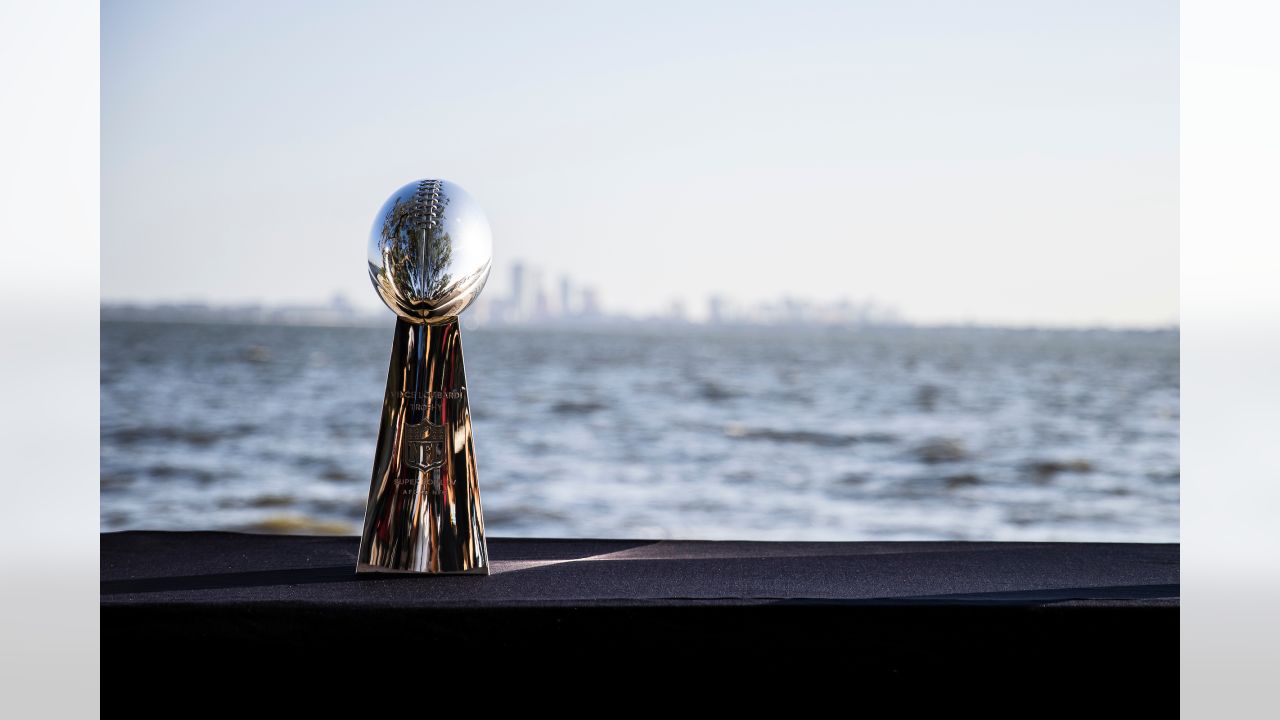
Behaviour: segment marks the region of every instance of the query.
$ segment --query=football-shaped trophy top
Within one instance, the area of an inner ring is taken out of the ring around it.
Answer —
[[[488,221],[476,201],[460,186],[445,180],[429,179],[409,183],[392,194],[383,205],[373,223],[368,248],[369,276],[384,303],[400,317],[411,323],[439,324],[453,320],[475,299],[488,279],[492,258],[492,239]]]

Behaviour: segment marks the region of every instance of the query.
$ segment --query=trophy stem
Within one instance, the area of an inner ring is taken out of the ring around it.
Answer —
[[[479,492],[459,328],[456,318],[441,324],[415,324],[397,319],[378,441],[356,572],[449,573],[488,574],[488,560]]]

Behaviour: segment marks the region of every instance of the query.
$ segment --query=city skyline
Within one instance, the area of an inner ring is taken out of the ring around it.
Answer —
[[[681,299],[672,299],[658,312],[634,313],[607,307],[597,287],[517,259],[506,267],[499,265],[492,271],[485,288],[461,315],[470,327],[483,326],[644,323],[726,325],[773,325],[790,324],[840,326],[905,325],[913,324],[893,306],[872,298],[857,300],[845,297],[829,302],[785,295],[780,301],[747,303],[713,293],[691,307]],[[148,301],[103,299],[104,319],[232,319],[242,321],[293,324],[389,321],[394,316],[382,302],[357,303],[340,290],[326,298],[307,302],[268,303],[260,301],[211,302],[194,298]],[[506,292],[493,289],[495,276],[508,278]]]
[[[1070,324],[990,322],[969,318],[942,321],[913,318],[903,313],[898,306],[880,298],[843,296],[830,300],[786,294],[778,301],[749,302],[720,293],[710,293],[691,302],[674,297],[655,310],[634,313],[611,305],[595,285],[581,284],[577,279],[516,260],[507,267],[497,265],[485,288],[464,314],[475,325],[518,325],[548,323],[670,322],[693,324],[777,325],[787,322],[843,326],[887,324],[928,327],[966,325],[1017,328],[1030,327],[1096,329],[1163,329],[1179,327],[1178,321],[1131,324],[1099,322]],[[217,301],[199,297],[131,298],[100,298],[103,308],[186,309],[258,313],[262,319],[302,319],[318,313],[322,317],[365,320],[390,319],[394,316],[370,288],[369,298],[352,297],[337,288],[326,297],[270,302],[257,297]],[[549,285],[542,284],[544,278],[552,278]],[[514,281],[515,276],[526,278],[523,282]],[[499,278],[511,278],[505,284]]]
[[[465,327],[595,327],[633,325],[756,327],[818,327],[841,328],[876,327],[974,327],[998,329],[1133,330],[1178,330],[1178,323],[1137,326],[1096,325],[1062,326],[1026,324],[922,321],[903,315],[895,306],[875,298],[824,300],[790,296],[775,302],[740,303],[714,293],[692,308],[673,300],[662,311],[640,314],[614,309],[601,302],[597,289],[566,275],[516,261],[506,268],[499,267],[494,274],[507,277],[510,290],[499,294],[488,287],[460,317]],[[115,321],[216,322],[292,325],[363,325],[392,323],[395,316],[384,304],[358,305],[340,291],[312,302],[268,303],[257,301],[213,303],[194,299],[159,301],[103,301],[102,319]]]
[[[808,324],[851,325],[902,323],[906,321],[894,307],[868,299],[860,302],[845,298],[826,303],[807,298],[785,297],[776,302],[743,303],[715,293],[705,296],[703,306],[690,308],[682,299],[671,298],[663,310],[642,314],[609,309],[595,286],[580,283],[567,274],[551,272],[517,259],[510,266],[506,275],[509,279],[506,293],[482,292],[469,312],[474,322],[486,324],[535,324],[541,322],[593,322],[645,320],[679,323],[734,324],[775,324],[783,322],[796,322]]]

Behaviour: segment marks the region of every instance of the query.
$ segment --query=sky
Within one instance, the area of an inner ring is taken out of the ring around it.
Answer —
[[[697,317],[713,293],[745,306],[795,297],[820,302],[874,298],[917,322],[1071,326],[1148,326],[1178,323],[1178,39],[1176,2],[1030,0],[696,3],[187,2],[104,0],[102,7],[102,296],[105,301],[324,302],[339,292],[361,307],[380,307],[363,260],[373,216],[390,193],[410,180],[439,176],[464,186],[483,206],[494,232],[495,269],[484,295],[503,296],[516,259],[543,270],[549,290],[562,274],[596,288],[606,310],[648,314],[681,300]]]

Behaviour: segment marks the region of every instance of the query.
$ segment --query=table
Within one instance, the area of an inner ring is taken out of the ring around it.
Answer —
[[[101,534],[102,663],[148,663],[149,672],[183,674],[232,656],[244,667],[374,655],[385,663],[479,662],[537,669],[552,658],[589,667],[743,668],[820,658],[824,667],[897,677],[952,676],[975,672],[1106,682],[1142,676],[1177,683],[1179,545],[1169,544],[977,542],[772,542],[489,538],[490,576],[355,576],[358,538],[202,532],[120,532]]]

